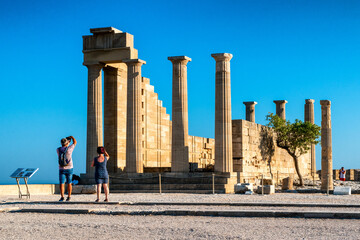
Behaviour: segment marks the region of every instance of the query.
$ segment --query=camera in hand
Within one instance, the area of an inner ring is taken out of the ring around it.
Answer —
[[[66,138],[69,142],[73,139],[71,137],[66,137]]]

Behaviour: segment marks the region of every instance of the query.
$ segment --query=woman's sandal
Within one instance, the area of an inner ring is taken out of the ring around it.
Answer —
[[[99,199],[96,199],[95,202],[99,202]]]
[[[105,199],[104,202],[109,202],[109,200],[107,199]]]

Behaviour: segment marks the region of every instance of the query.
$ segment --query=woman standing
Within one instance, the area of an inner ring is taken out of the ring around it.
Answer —
[[[340,170],[340,179],[341,181],[345,181],[346,170],[345,170],[343,166]]]
[[[105,202],[108,202],[108,196],[109,192],[108,185],[108,178],[109,180],[108,172],[106,167],[107,161],[108,161],[110,157],[106,151],[104,147],[101,146],[97,148],[97,150],[98,156],[94,158],[94,159],[91,166],[96,168],[95,169],[95,179],[97,186],[97,198],[95,202],[99,202],[101,190],[101,186],[102,184],[104,190],[105,196]]]

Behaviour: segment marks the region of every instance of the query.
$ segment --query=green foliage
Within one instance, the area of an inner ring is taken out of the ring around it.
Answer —
[[[267,116],[268,123],[267,126],[273,128],[277,135],[276,139],[278,147],[285,149],[292,155],[298,157],[303,154],[307,152],[310,148],[312,144],[316,144],[319,142],[320,132],[321,128],[315,124],[308,122],[303,122],[297,119],[292,123],[289,121],[284,120],[278,116],[272,113]]]

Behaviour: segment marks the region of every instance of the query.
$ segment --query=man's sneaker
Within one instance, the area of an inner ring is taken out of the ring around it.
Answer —
[[[70,201],[72,199],[69,197],[67,197],[66,201]]]
[[[61,197],[59,201],[60,202],[64,201],[64,197]]]

